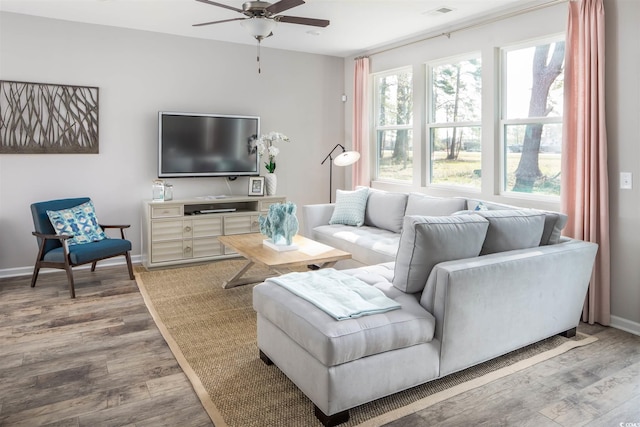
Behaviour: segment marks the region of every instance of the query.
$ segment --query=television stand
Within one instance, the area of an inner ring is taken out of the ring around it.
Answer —
[[[283,196],[206,196],[183,200],[159,201],[143,201],[142,234],[142,263],[148,269],[215,260],[239,256],[232,249],[227,248],[218,241],[218,236],[254,233],[259,232],[258,216],[267,214],[270,206],[276,203],[284,203],[287,198]]]

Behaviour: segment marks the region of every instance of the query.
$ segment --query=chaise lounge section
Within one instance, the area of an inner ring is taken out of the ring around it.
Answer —
[[[254,307],[257,312],[258,345],[263,361],[276,364],[314,404],[316,415],[326,427],[347,421],[351,408],[461,370],[557,334],[574,332],[578,324],[597,249],[595,244],[560,237],[560,230],[567,218],[557,213],[509,208],[483,211],[468,210],[474,205],[464,198],[455,202],[464,204],[464,211],[453,215],[403,215],[394,261],[340,272],[380,290],[389,299],[399,303],[400,309],[338,321],[312,302],[296,295],[271,280],[254,287]],[[369,259],[377,255],[373,244],[362,253]],[[359,242],[347,239],[349,245]]]

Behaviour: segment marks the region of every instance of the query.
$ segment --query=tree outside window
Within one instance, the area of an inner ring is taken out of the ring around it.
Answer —
[[[413,104],[413,95],[412,72],[410,68],[375,76],[374,80],[375,100],[375,115],[376,159],[376,179],[413,182],[413,134],[412,130]]]
[[[468,56],[429,66],[429,116],[427,124],[430,141],[431,169],[430,184],[444,184],[480,188],[481,176],[481,102],[482,72],[480,54]]]
[[[503,68],[504,72],[503,85],[502,124],[504,166],[503,171],[503,189],[508,192],[532,193],[537,195],[560,196],[560,189],[564,70],[564,42],[559,36],[557,39],[523,47],[503,50]]]

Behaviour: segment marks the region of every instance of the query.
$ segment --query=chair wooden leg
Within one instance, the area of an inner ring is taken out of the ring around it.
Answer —
[[[36,262],[32,276],[30,287],[34,288],[37,280],[40,268],[40,263],[38,262]]]
[[[69,285],[70,295],[71,299],[75,298],[75,292],[73,275],[71,266],[68,266],[65,268],[67,275]]]
[[[133,280],[135,279],[131,259],[129,252],[126,252],[125,255],[126,260],[129,274],[130,279]]]

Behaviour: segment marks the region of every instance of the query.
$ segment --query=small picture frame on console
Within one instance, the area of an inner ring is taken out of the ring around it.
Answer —
[[[249,189],[248,196],[264,196],[264,177],[260,176],[261,177],[249,177]]]

